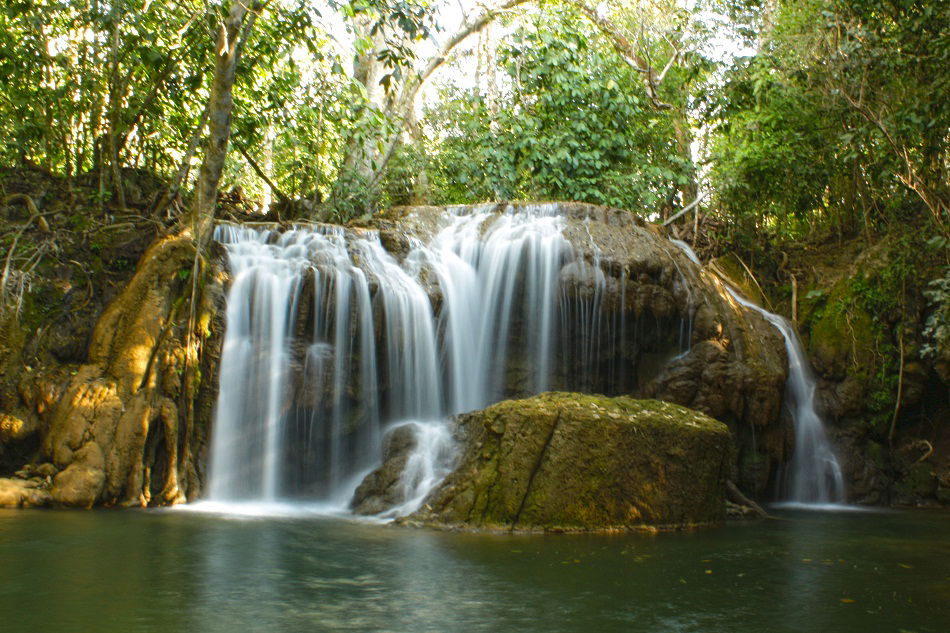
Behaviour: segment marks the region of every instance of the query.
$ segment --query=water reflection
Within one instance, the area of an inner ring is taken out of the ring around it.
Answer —
[[[792,513],[785,520],[679,534],[591,536],[492,536],[409,530],[328,518],[227,519],[212,515],[166,512],[0,512],[0,630],[179,631],[403,631],[444,633],[478,631],[694,631],[698,632],[885,631],[945,632],[950,616],[950,530],[947,513],[842,514]]]

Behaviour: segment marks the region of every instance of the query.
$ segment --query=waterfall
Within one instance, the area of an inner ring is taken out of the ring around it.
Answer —
[[[632,393],[645,385],[671,358],[688,351],[692,335],[693,294],[682,272],[673,285],[686,284],[686,313],[641,316],[626,294],[627,269],[607,275],[589,221],[571,224],[575,246],[564,237],[569,224],[556,204],[539,204],[499,212],[493,207],[465,207],[447,211],[422,233],[430,237],[409,239],[407,252],[398,260],[384,248],[377,231],[325,226],[292,228],[283,232],[219,224],[213,236],[227,251],[231,274],[211,449],[208,499],[224,503],[305,501],[345,510],[358,483],[381,460],[386,430],[408,427],[415,438],[398,486],[400,498],[390,516],[413,512],[450,467],[454,452],[446,421],[449,415],[482,408],[507,397],[522,397],[553,389],[614,395]],[[797,450],[790,466],[793,500],[836,501],[842,497],[841,474],[813,406],[813,385],[792,329],[782,320],[736,297],[739,302],[761,312],[783,332],[790,358],[789,399],[796,420]]]
[[[454,443],[448,426],[441,422],[422,422],[410,421],[398,426],[411,426],[415,440],[415,445],[407,457],[405,466],[399,480],[402,502],[381,515],[387,518],[409,515],[418,509],[431,489],[452,471],[456,456]]]
[[[345,504],[357,481],[380,457],[383,426],[411,423],[417,436],[415,452],[409,458],[401,512],[413,511],[431,486],[444,475],[451,436],[443,426],[448,415],[483,407],[505,397],[506,373],[513,358],[527,358],[527,393],[538,393],[551,385],[561,263],[573,255],[555,205],[537,205],[521,212],[495,213],[488,207],[448,215],[442,228],[428,244],[416,244],[401,264],[384,250],[375,232],[347,233],[341,228],[298,228],[281,233],[224,225],[217,227],[214,237],[227,249],[232,275],[211,454],[209,497],[212,501],[275,501],[291,498],[316,499]],[[441,294],[441,308],[435,312],[433,294]]]
[[[816,384],[808,365],[807,359],[794,327],[785,319],[760,307],[745,298],[726,283],[725,289],[739,304],[760,314],[780,332],[784,340],[788,358],[788,379],[786,385],[786,400],[791,412],[794,425],[795,449],[787,474],[786,487],[787,500],[795,503],[812,504],[844,503],[845,499],[845,489],[842,471],[829,441],[822,421],[815,409],[815,398]],[[671,240],[678,248],[682,249],[693,262],[700,266],[700,261],[688,244],[679,240]]]
[[[277,495],[279,487],[277,462],[282,451],[282,409],[287,387],[287,368],[290,353],[288,331],[291,327],[299,298],[300,279],[309,266],[308,250],[314,236],[295,233],[276,235],[269,231],[257,231],[241,227],[221,226],[216,228],[215,239],[227,243],[232,274],[231,296],[241,299],[229,301],[226,314],[228,329],[223,348],[220,379],[221,393],[217,403],[210,473],[210,498],[224,500],[250,496],[272,501]],[[236,419],[243,420],[241,425],[229,424]]]
[[[445,332],[445,353],[448,371],[449,414],[481,408],[502,398],[506,362],[516,353],[532,360],[527,383],[535,394],[549,388],[556,291],[562,260],[572,256],[571,247],[562,236],[563,222],[553,205],[537,205],[517,214],[509,213],[498,217],[486,209],[453,217],[449,225],[437,234],[431,245],[419,251],[421,258],[435,273],[443,294],[444,305],[439,324]],[[515,319],[531,325],[524,329],[528,338],[521,349],[511,349],[511,334]]]

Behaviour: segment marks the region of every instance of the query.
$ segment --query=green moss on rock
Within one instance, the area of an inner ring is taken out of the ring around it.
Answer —
[[[561,531],[626,530],[651,526],[668,528],[719,522],[724,518],[724,487],[731,457],[731,436],[726,426],[703,414],[667,402],[552,392],[521,400],[504,401],[481,411],[460,415],[457,420],[464,445],[458,467],[426,501],[424,507],[409,519],[435,526],[496,530],[552,530]]]
[[[810,312],[806,324],[809,337],[808,346],[810,355],[817,370],[826,376],[842,379],[856,367],[873,367],[875,363],[873,348],[869,346],[874,342],[874,324],[872,318],[861,306],[852,292],[850,279],[846,278],[834,286],[824,306]]]

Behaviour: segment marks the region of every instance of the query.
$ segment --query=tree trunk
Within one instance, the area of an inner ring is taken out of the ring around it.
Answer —
[[[209,116],[209,134],[197,182],[195,200],[191,213],[184,218],[184,228],[190,232],[200,248],[210,237],[220,180],[226,159],[231,130],[231,116],[233,108],[233,88],[240,51],[252,27],[261,3],[256,1],[245,24],[245,17],[248,13],[248,6],[237,0],[232,3],[227,19],[220,25],[215,48],[215,65],[208,108]]]
[[[384,65],[378,58],[378,52],[386,46],[383,28],[378,28],[373,35],[374,19],[364,14],[359,14],[354,21],[354,33],[357,38],[369,38],[373,43],[371,48],[354,58],[353,78],[364,87],[366,102],[358,116],[356,129],[348,141],[341,170],[334,188],[336,196],[342,194],[347,188],[368,186],[373,180],[380,160],[378,138],[368,133],[373,127],[373,112],[387,112],[386,94],[380,83],[384,70]]]

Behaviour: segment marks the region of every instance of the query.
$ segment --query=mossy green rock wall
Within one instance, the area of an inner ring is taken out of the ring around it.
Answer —
[[[719,522],[724,518],[724,487],[730,463],[731,437],[727,426],[705,415],[671,403],[553,392],[521,400],[503,401],[484,410],[457,416],[458,433],[463,445],[458,465],[409,520],[436,526],[494,530],[629,530],[647,526],[676,527]]]

